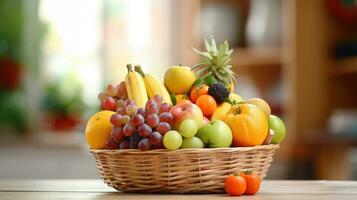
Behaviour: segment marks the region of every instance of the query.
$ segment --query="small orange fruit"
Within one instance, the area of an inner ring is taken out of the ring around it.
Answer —
[[[240,176],[233,175],[229,175],[231,176],[226,177],[225,182],[225,190],[229,195],[234,196],[238,196],[243,195],[246,189],[246,182],[244,178]]]
[[[112,111],[100,111],[92,116],[87,123],[85,131],[86,137],[87,142],[91,148],[92,149],[101,149],[105,148],[106,143],[111,135],[112,125],[110,121],[111,116],[116,113]]]
[[[190,97],[192,102],[195,103],[198,98],[199,97],[203,95],[206,95],[208,92],[209,87],[205,84],[201,85],[198,85],[194,86],[190,93]]]
[[[212,96],[208,95],[203,95],[197,98],[199,99],[196,100],[196,104],[201,110],[204,115],[204,116],[208,117],[211,116],[217,107],[217,104],[215,100]]]

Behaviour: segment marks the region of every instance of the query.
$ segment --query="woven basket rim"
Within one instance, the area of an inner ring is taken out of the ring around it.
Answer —
[[[90,149],[91,154],[131,154],[133,155],[138,154],[142,155],[165,154],[170,154],[191,153],[211,153],[236,152],[242,152],[254,150],[279,149],[279,144],[270,144],[268,145],[259,145],[251,147],[240,147],[218,148],[191,148],[174,150],[162,149],[150,150],[146,151],[142,151],[138,149],[122,149],[110,150],[102,149],[98,150]]]

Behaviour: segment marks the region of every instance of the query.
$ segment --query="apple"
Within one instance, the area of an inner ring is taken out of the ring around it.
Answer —
[[[185,138],[182,143],[181,149],[188,148],[203,148],[204,146],[204,142],[203,144],[202,140],[197,137],[193,136],[195,137],[188,138]]]
[[[181,103],[174,106],[170,109],[170,113],[172,114],[173,118],[172,124],[174,129],[179,130],[180,123],[187,119],[191,119],[195,121],[199,129],[202,126],[203,114],[199,107],[196,105],[190,102],[184,102],[186,103]]]
[[[211,121],[206,117],[204,116],[202,121],[202,125],[205,125],[209,123]]]
[[[274,135],[271,142],[273,144],[277,144],[279,143],[285,138],[286,134],[286,128],[284,123],[279,117],[272,115],[271,114],[268,120],[268,124],[269,128],[273,130],[274,131]]]
[[[201,127],[196,135],[199,138],[203,141],[205,145],[213,148],[224,147],[230,147],[232,143],[233,138],[231,130],[228,125],[224,122],[220,120],[214,120],[209,123]]]
[[[164,76],[164,83],[166,87],[170,93],[179,94],[183,94],[187,92],[191,87],[192,85],[196,80],[196,76],[194,72],[192,71],[190,67],[184,66],[171,66],[166,72]]]
[[[192,138],[197,133],[198,129],[198,127],[195,121],[191,119],[187,119],[183,121],[182,121],[179,127],[179,131],[181,135],[185,138]]]

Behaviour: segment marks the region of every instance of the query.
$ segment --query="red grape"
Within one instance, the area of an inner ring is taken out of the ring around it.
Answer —
[[[163,144],[162,139],[161,142],[157,145],[153,145],[152,143],[151,148],[152,149],[165,149],[164,145]]]
[[[120,114],[113,114],[110,119],[111,124],[112,124],[116,126],[122,126],[123,124],[121,121],[122,115]]]
[[[156,145],[160,145],[161,142],[162,144],[162,136],[159,132],[156,131],[152,132],[152,133],[149,138],[150,144]]]
[[[159,108],[158,104],[155,102],[151,104],[147,107],[146,111],[147,113],[148,114],[158,114]]]
[[[169,112],[163,112],[165,113],[161,113],[159,116],[160,123],[161,122],[166,122],[170,124],[171,122],[172,124],[173,118],[173,117],[171,113]]]
[[[105,110],[113,110],[114,112],[116,104],[116,103],[113,97],[108,97],[102,101],[102,108]]]
[[[135,104],[130,104],[126,106],[126,113],[130,115],[131,116],[135,115],[137,112],[137,108]]]
[[[106,144],[106,149],[113,150],[113,149],[117,149],[118,148],[118,144],[113,141],[114,140],[109,139]]]
[[[156,103],[153,99],[150,99],[146,102],[145,109],[148,110],[148,108],[151,104]]]
[[[138,146],[141,151],[145,151],[150,149],[150,145],[149,140],[148,138],[143,138],[143,140],[142,138],[138,144]]]
[[[124,107],[124,100],[120,99],[118,99],[116,103],[116,109],[118,109],[120,107]]]
[[[169,112],[171,106],[169,105],[171,104],[166,103],[162,103],[164,104],[161,104],[159,109],[159,113],[168,112]]]
[[[170,130],[171,130],[171,125],[170,127],[169,123],[165,122],[160,122],[156,127],[156,129],[159,133],[164,134]]]
[[[118,87],[118,92],[119,96],[124,97],[122,96],[127,97],[127,92],[126,88],[125,83],[123,80],[118,86],[117,89]]]
[[[124,124],[128,123],[131,119],[131,117],[127,115],[123,115],[120,120],[121,120],[122,124]]]
[[[135,105],[135,104],[134,100],[130,99],[126,99],[124,102],[124,106],[127,107],[129,105]]]
[[[139,132],[135,132],[130,138],[130,148],[132,149],[136,149],[138,148],[138,144],[141,139],[142,139],[138,133]]]
[[[126,113],[126,109],[124,107],[120,107],[118,108],[117,108],[116,112],[119,114],[124,115],[128,114]]]
[[[145,117],[144,119],[143,115],[139,114],[135,114],[132,119],[132,124],[133,122],[134,126],[138,126],[144,123],[145,121]]]
[[[151,114],[146,117],[146,122],[149,126],[153,128],[160,122],[159,117],[157,114]]]
[[[122,141],[119,145],[119,149],[129,149],[130,147],[130,141],[126,139]]]
[[[98,94],[98,99],[101,101],[105,101],[103,100],[107,98],[108,96],[109,98],[109,95],[103,92],[102,92]]]
[[[146,116],[146,110],[143,108],[138,108],[137,113],[137,114],[141,114],[145,119]]]
[[[138,128],[138,132],[141,137],[146,137],[150,136],[151,132],[152,132],[152,128],[146,124],[144,123],[145,124],[141,124]]]
[[[158,95],[155,95],[153,98],[155,102],[159,105],[161,105],[163,100],[162,96]]]
[[[107,93],[112,97],[113,97],[117,96],[118,92],[117,88],[112,84],[108,84],[107,89]]]
[[[128,124],[127,122],[124,126],[123,131],[125,136],[129,136],[133,135],[133,134],[135,130],[135,126],[130,122]]]
[[[125,137],[124,132],[123,134],[123,129],[122,127],[114,126],[112,129],[111,136],[112,140],[117,143],[119,144]]]

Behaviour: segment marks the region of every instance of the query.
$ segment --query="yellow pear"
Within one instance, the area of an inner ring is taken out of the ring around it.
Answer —
[[[271,113],[271,109],[268,103],[264,100],[260,98],[251,98],[246,101],[246,103],[255,105],[256,106],[263,110],[267,118],[269,118],[269,117]]]

